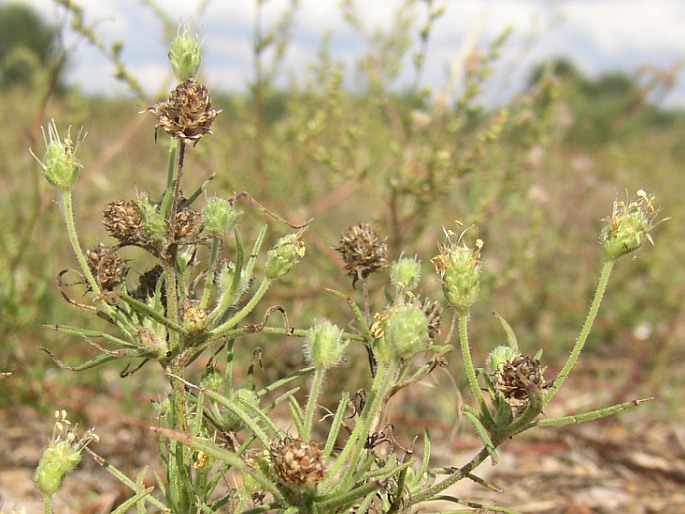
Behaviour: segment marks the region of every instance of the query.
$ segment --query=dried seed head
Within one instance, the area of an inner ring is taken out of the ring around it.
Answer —
[[[211,127],[216,116],[220,111],[211,110],[211,100],[208,95],[207,89],[202,84],[190,79],[177,86],[172,92],[168,100],[159,103],[147,110],[154,113],[157,117],[156,131],[161,128],[170,135],[185,143],[195,144],[206,134],[211,133]]]
[[[140,211],[136,202],[119,199],[106,204],[103,210],[103,223],[107,231],[116,239],[122,243],[135,244],[141,241],[143,222]]]
[[[420,308],[422,309],[428,321],[428,337],[432,340],[439,334],[441,325],[442,306],[437,302],[426,299],[419,303]]]
[[[342,235],[339,244],[335,249],[340,253],[344,261],[347,274],[353,277],[353,287],[358,279],[364,279],[370,274],[387,266],[387,245],[369,225],[364,223],[360,223],[347,229]]]
[[[122,282],[122,278],[125,260],[118,255],[115,248],[106,246],[100,242],[97,247],[86,250],[86,257],[89,268],[97,283],[103,291],[111,291]]]
[[[519,415],[527,408],[530,403],[529,394],[532,387],[543,389],[549,387],[549,383],[545,381],[543,374],[545,369],[541,367],[539,360],[530,358],[523,355],[515,355],[511,360],[505,361],[500,363],[495,371],[495,389],[502,394],[506,402],[510,405],[515,416]]]
[[[295,439],[287,437],[281,441],[274,442],[269,450],[273,467],[280,479],[286,484],[291,486],[312,488],[324,478],[326,470],[322,451],[316,442],[307,442],[300,438]]]
[[[202,215],[197,211],[190,208],[185,208],[176,213],[174,238],[177,240],[190,239],[199,235],[202,229]]]
[[[143,301],[154,296],[158,282],[163,272],[163,268],[160,264],[155,266],[145,271],[139,278],[139,286],[136,292],[136,297],[142,299]],[[162,294],[164,294],[164,288],[161,288]]]

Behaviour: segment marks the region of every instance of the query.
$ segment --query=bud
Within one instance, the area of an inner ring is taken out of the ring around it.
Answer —
[[[183,82],[194,77],[198,70],[201,63],[201,47],[199,43],[188,31],[187,26],[182,29],[179,26],[179,31],[177,37],[173,40],[168,49],[168,57],[173,69],[175,75],[179,83]]]
[[[57,130],[54,120],[48,124],[48,135],[47,139],[43,128],[43,137],[46,147],[46,152],[42,160],[41,160],[31,152],[34,157],[39,163],[48,182],[59,189],[63,192],[71,191],[83,167],[77,158],[80,146],[85,137],[80,130],[77,135],[76,142],[71,141],[69,131],[66,138],[62,141]]]
[[[294,265],[300,261],[300,259],[304,257],[306,249],[304,243],[298,234],[289,234],[279,239],[275,245],[268,251],[267,256],[265,272],[267,278],[272,279],[279,279],[286,275]]]
[[[182,320],[184,328],[191,334],[196,334],[201,332],[206,328],[208,315],[206,311],[201,306],[199,301],[195,300],[189,300],[183,311]]]
[[[402,257],[391,264],[390,277],[392,284],[398,289],[406,291],[412,291],[418,286],[421,274],[420,262],[415,258],[410,258]]]
[[[99,439],[92,429],[87,431],[80,439],[77,435],[77,426],[72,426],[66,415],[66,411],[58,411],[54,414],[56,419],[51,439],[48,446],[44,451],[34,474],[33,481],[41,493],[45,496],[51,496],[59,489],[65,477],[76,469],[81,460],[83,450],[92,441],[98,441]]]
[[[640,248],[646,239],[654,244],[649,232],[656,225],[655,218],[657,214],[653,204],[654,196],[648,194],[642,190],[638,190],[635,197],[627,201],[614,201],[612,215],[606,220],[606,224],[602,230],[600,238],[605,258],[609,260],[615,260]]]
[[[326,370],[335,366],[340,362],[347,347],[347,343],[342,343],[343,330],[338,327],[330,321],[326,320],[309,329],[305,338],[305,344],[304,349],[307,362],[316,368]]]
[[[202,216],[204,224],[204,228],[207,233],[213,236],[219,237],[231,230],[236,224],[243,213],[235,208],[228,200],[218,197],[211,197],[202,212]]]
[[[459,311],[467,311],[477,298],[479,293],[480,259],[480,253],[483,243],[480,239],[476,241],[476,248],[472,249],[458,242],[453,242],[450,238],[451,233],[448,233],[448,242],[439,247],[440,254],[432,260],[442,281],[443,292],[449,303]]]
[[[142,225],[145,237],[158,242],[166,240],[167,234],[167,225],[164,216],[160,211],[158,204],[150,199],[146,194],[142,194],[138,204],[142,221]]]
[[[493,349],[488,356],[486,363],[487,368],[490,373],[495,373],[506,363],[511,361],[516,357],[520,355],[520,353],[514,350],[509,345],[500,345]]]
[[[388,314],[382,328],[382,338],[378,348],[380,361],[389,358],[393,358],[397,360],[409,358],[425,349],[426,344],[429,339],[428,330],[428,321],[423,310],[415,305],[405,304],[394,307]]]

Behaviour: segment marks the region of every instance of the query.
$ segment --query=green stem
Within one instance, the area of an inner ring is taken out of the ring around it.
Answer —
[[[315,372],[306,407],[305,413],[303,438],[307,441],[310,439],[311,430],[313,421],[314,413],[317,407],[317,401],[321,388],[325,374],[325,370],[317,368]]]
[[[615,260],[606,260],[603,264],[599,281],[596,289],[595,294],[583,326],[570,355],[566,362],[543,401],[543,407],[551,400],[568,376],[571,370],[575,364],[586,342],[599,310]]]
[[[457,470],[450,477],[426,490],[419,494],[412,496],[410,501],[412,506],[422,502],[431,500],[439,493],[466,477],[486,459],[490,455],[487,449],[483,448],[472,460]]]
[[[86,279],[91,290],[96,297],[103,293],[91,271],[84,253],[79,241],[75,224],[73,209],[73,199],[71,190],[63,191],[63,211],[69,239],[79,265]],[[125,319],[111,306],[105,302],[101,302],[102,308],[105,312],[127,335],[132,336],[133,331]]]
[[[209,265],[208,266],[204,289],[200,306],[202,309],[206,309],[209,300],[215,273],[217,261],[218,261],[219,250],[221,245],[219,238],[214,238],[212,242]]]
[[[247,304],[231,318],[222,324],[216,327],[208,333],[208,337],[214,337],[237,325],[238,323],[252,311],[267,291],[272,281],[272,279],[265,277],[261,283],[258,289]]]
[[[460,310],[458,313],[459,334],[460,344],[469,384],[472,393],[476,398],[479,404],[481,412],[492,420],[491,416],[481,390],[478,383],[475,369],[473,363],[470,350],[468,331],[468,310]]]
[[[49,495],[44,495],[43,499],[44,507],[44,513],[47,514],[52,514],[51,501],[51,496]]]
[[[337,481],[335,489],[340,490],[345,489],[345,484],[354,473],[365,445],[367,437],[380,407],[383,403],[382,400],[392,381],[398,366],[394,360],[387,364],[379,364],[366,404],[356,425],[346,444],[328,475],[329,481],[334,479],[345,463],[349,462],[348,468],[341,480]],[[347,459],[351,453],[352,457]]]

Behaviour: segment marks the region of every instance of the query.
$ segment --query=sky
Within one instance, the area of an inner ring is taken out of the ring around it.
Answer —
[[[433,5],[444,5],[446,13],[435,22],[429,43],[422,84],[438,91],[453,87],[465,55],[475,48],[483,49],[509,26],[514,31],[504,47],[488,92],[491,101],[503,100],[524,83],[533,66],[551,57],[568,56],[585,75],[593,77],[605,72],[633,73],[644,64],[668,69],[685,58],[685,0],[433,0]],[[165,15],[174,22],[190,22],[203,41],[203,72],[207,86],[230,91],[245,91],[254,76],[252,48],[256,0],[77,0],[85,10],[87,23],[95,23],[98,35],[108,44],[118,40],[124,43],[122,59],[150,93],[173,85],[166,56],[167,43],[162,24],[149,5],[163,6]],[[340,9],[340,0],[299,0],[291,44],[286,55],[281,79],[285,85],[288,72],[300,80],[306,76],[308,64],[315,62],[325,34],[330,34],[330,52],[335,59],[345,63],[349,86],[354,87],[355,61],[368,47],[368,37],[353,29],[345,20]],[[67,31],[64,44],[73,51],[67,80],[85,91],[113,95],[127,92],[125,87],[113,77],[114,67],[94,48]],[[367,34],[391,27],[401,0],[350,0],[355,3]],[[262,0],[261,29],[266,33],[287,9],[291,0]],[[64,11],[51,0],[21,0],[37,9],[48,21],[59,23],[65,19]],[[667,106],[685,107],[685,80],[679,75],[677,85],[662,102]],[[416,1],[413,31],[417,32],[426,19],[426,2]],[[409,61],[397,81],[397,87],[407,86],[414,81],[413,67]]]

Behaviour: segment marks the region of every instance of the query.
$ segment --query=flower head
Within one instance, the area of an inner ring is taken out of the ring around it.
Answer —
[[[432,260],[441,279],[442,283],[443,293],[450,304],[459,311],[468,310],[476,300],[479,294],[480,262],[480,251],[483,246],[482,240],[478,239],[475,248],[471,248],[460,242],[462,235],[454,242],[452,238],[453,234],[450,230],[447,234],[447,242],[439,247],[439,255]]]
[[[289,234],[279,239],[275,245],[267,252],[267,257],[265,271],[266,276],[270,279],[279,279],[286,275],[294,265],[300,261],[305,255],[306,248],[299,234]]]
[[[317,368],[326,370],[335,366],[340,362],[347,347],[347,343],[343,343],[342,338],[343,334],[343,330],[336,325],[325,319],[322,323],[317,323],[311,328],[307,332],[305,339],[305,354],[307,362]]]
[[[200,45],[196,38],[190,35],[187,27],[180,29],[177,36],[170,45],[168,51],[168,57],[172,66],[175,75],[179,82],[184,82],[194,77],[198,70],[201,63],[202,54]]]
[[[66,192],[72,189],[83,167],[78,159],[78,153],[81,143],[85,139],[85,135],[80,130],[77,135],[75,143],[70,137],[70,131],[67,132],[67,136],[63,141],[59,136],[54,119],[48,125],[48,133],[47,138],[43,128],[43,137],[46,147],[46,151],[42,160],[40,159],[31,152],[34,157],[39,163],[48,182],[62,191]]]
[[[270,454],[273,467],[277,475],[283,483],[292,487],[303,488],[313,488],[324,478],[326,469],[322,450],[316,442],[307,442],[300,438],[285,437],[283,440],[275,442],[270,449]]]
[[[51,439],[48,446],[44,451],[34,474],[33,481],[43,495],[50,496],[59,489],[65,477],[76,469],[81,460],[82,454],[87,445],[92,441],[98,442],[99,438],[91,428],[82,437],[78,438],[77,425],[72,425],[68,418],[65,410],[55,412],[56,419]]]
[[[147,110],[153,112],[157,117],[156,132],[160,127],[171,136],[178,139],[182,142],[196,144],[206,134],[211,133],[211,127],[216,116],[221,111],[211,110],[211,100],[205,86],[192,79],[188,79],[180,84],[172,91],[168,100],[163,101]]]
[[[605,258],[613,260],[639,249],[646,240],[653,244],[653,241],[649,233],[657,223],[655,219],[658,213],[653,204],[654,196],[648,194],[642,190],[638,190],[635,197],[626,201],[614,201],[612,212],[601,232],[600,238]]]
[[[358,279],[364,279],[370,274],[387,266],[387,245],[369,225],[364,223],[360,223],[349,228],[344,232],[338,245],[335,249],[340,253],[345,263],[345,268],[348,274],[353,277],[353,287]]]

